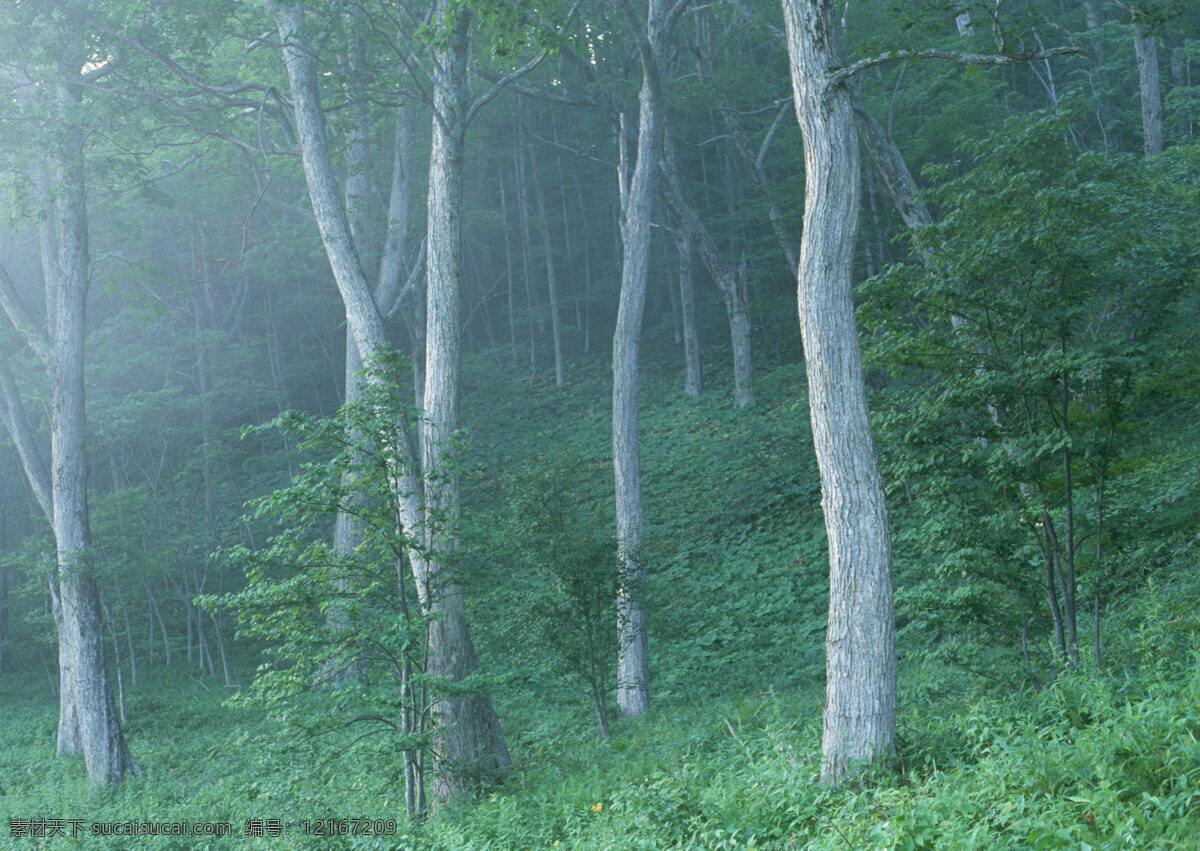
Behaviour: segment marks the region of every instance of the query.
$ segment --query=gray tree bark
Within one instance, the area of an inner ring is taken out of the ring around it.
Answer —
[[[679,261],[679,279],[680,301],[685,361],[685,393],[692,398],[699,398],[703,386],[700,339],[697,326],[692,268],[692,240],[689,234],[680,232],[676,238],[677,249]]]
[[[86,484],[84,366],[89,255],[85,179],[84,127],[79,123],[83,93],[77,82],[83,65],[81,40],[61,31],[62,57],[54,67],[53,101],[42,100],[37,92],[24,91],[17,100],[52,113],[57,141],[51,162],[44,167],[34,153],[34,184],[45,191],[49,205],[39,231],[45,273],[48,336],[20,305],[7,274],[0,275],[0,301],[14,326],[23,332],[27,343],[45,362],[50,378],[51,457],[49,475],[37,467],[37,451],[20,451],[27,475],[44,510],[47,480],[49,485],[49,517],[56,541],[58,571],[49,581],[59,642],[60,710],[57,751],[60,756],[82,752],[89,778],[113,785],[138,770],[121,732],[106,662],[99,588],[92,572]],[[17,436],[25,419],[9,375],[5,379],[6,418],[19,449],[30,442],[29,435]]]
[[[421,450],[426,487],[425,526],[426,551],[439,561],[436,573],[427,572],[422,583],[429,608],[439,616],[431,625],[428,672],[459,683],[475,671],[479,664],[468,632],[464,602],[454,566],[459,485],[454,434],[457,429],[461,333],[460,311],[463,156],[468,117],[467,76],[470,12],[452,0],[438,0],[434,16],[448,25],[444,40],[434,52],[434,112],[428,207],[427,348],[424,401],[425,435]],[[437,697],[433,709],[436,721],[434,749],[435,797],[442,802],[468,791],[472,781],[486,785],[496,782],[510,761],[497,715],[487,694],[475,693]]]
[[[432,53],[434,72],[434,138],[429,199],[430,224],[424,396],[425,418],[420,451],[425,477],[417,481],[418,460],[414,455],[400,474],[400,517],[405,527],[425,544],[409,553],[424,608],[440,615],[430,630],[429,673],[459,682],[478,667],[465,622],[465,613],[453,568],[454,522],[457,511],[457,475],[453,468],[453,433],[457,424],[458,364],[461,328],[459,312],[462,172],[463,140],[471,115],[499,90],[498,85],[466,109],[466,64],[470,13],[449,3],[439,3],[434,11],[446,37]],[[270,4],[281,30],[296,109],[304,163],[315,211],[320,206],[333,215],[317,216],[361,357],[370,358],[365,348],[382,349],[383,341],[372,327],[379,318],[358,311],[366,285],[344,215],[329,201],[337,195],[329,163],[315,73],[300,31],[303,21],[303,7]],[[508,757],[496,715],[486,694],[465,694],[438,700],[433,712],[441,722],[434,730],[435,765],[440,771],[435,790],[442,801],[476,782],[489,783],[507,765]],[[545,51],[513,75],[525,72],[543,58]],[[381,291],[389,278],[381,270]]]
[[[860,164],[849,88],[829,83],[830,71],[842,65],[831,0],[783,0],[794,101],[804,140],[806,177],[805,211],[798,280],[799,315],[806,358],[812,428],[822,487],[822,501],[830,553],[830,612],[826,643],[827,690],[822,739],[822,780],[837,784],[860,763],[889,756],[894,750],[896,703],[896,660],[889,532],[881,477],[870,427],[861,354],[855,325],[851,275],[859,206]]]
[[[620,127],[621,162],[619,169],[622,272],[618,312],[613,341],[613,452],[619,573],[617,598],[618,638],[617,700],[622,715],[639,715],[649,707],[648,675],[649,667],[645,604],[641,593],[646,573],[643,555],[643,513],[638,416],[638,363],[649,266],[651,212],[662,142],[662,114],[659,63],[675,12],[665,0],[649,0],[645,25],[640,22],[627,0],[621,3],[628,25],[638,42],[644,78],[639,97],[639,118],[636,159],[630,176],[626,127]],[[681,11],[686,0],[676,4]]]
[[[468,116],[465,106],[468,11],[439,0],[434,17],[446,25],[445,41],[433,51],[435,116],[430,180],[424,426],[419,459],[410,448],[405,469],[397,471],[398,513],[404,529],[425,545],[409,552],[423,608],[438,615],[430,629],[428,671],[459,683],[478,667],[469,635],[462,595],[452,566],[458,483],[453,467],[453,433],[457,426],[460,329],[459,304],[463,140]],[[371,294],[338,189],[329,155],[312,48],[303,38],[304,6],[264,0],[279,28],[292,95],[302,163],[322,240],[346,309],[348,327],[362,360],[367,361],[387,347],[382,316]],[[487,784],[510,762],[498,720],[489,698],[478,692],[439,698],[434,708],[435,795],[443,802],[476,782]]]
[[[1139,79],[1139,86],[1144,142],[1144,154],[1150,156],[1163,151],[1163,111],[1160,84],[1156,36],[1139,18],[1142,13],[1137,13],[1132,28]]]

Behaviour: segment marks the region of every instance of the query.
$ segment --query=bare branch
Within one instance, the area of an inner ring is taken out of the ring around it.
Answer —
[[[499,79],[469,107],[464,120],[464,125],[469,125],[477,111],[493,99],[509,84],[530,72],[542,62],[549,53],[549,48],[544,48],[533,59]],[[581,5],[582,0],[576,0],[563,24],[559,26],[555,32],[555,36],[561,36],[566,29],[574,19]]]
[[[39,506],[47,518],[51,518],[53,514],[49,467],[36,441],[26,415],[14,377],[6,364],[0,363],[0,416],[16,447],[21,463]]]
[[[400,307],[405,297],[417,282],[425,266],[427,239],[423,237],[419,253],[408,279],[397,296],[393,305],[385,315],[384,319],[390,319]]]
[[[7,315],[12,324],[21,334],[30,348],[43,362],[49,364],[51,345],[39,324],[21,301],[11,278],[5,267],[0,264],[0,306]]]
[[[962,64],[986,66],[1001,66],[1043,60],[1058,56],[1082,53],[1082,49],[1076,45],[1072,45],[1018,54],[1001,53],[991,54],[982,54],[936,48],[917,50],[904,49],[885,52],[875,56],[862,59],[843,67],[832,70],[826,80],[826,86],[832,87],[846,81],[863,70],[890,62],[912,59],[942,59]]]

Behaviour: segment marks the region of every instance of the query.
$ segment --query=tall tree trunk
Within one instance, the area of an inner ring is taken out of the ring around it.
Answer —
[[[88,274],[88,239],[85,201],[82,129],[74,124],[66,130],[58,174],[59,194],[56,200],[59,278],[54,284],[55,337],[50,360],[53,524],[58,554],[57,592],[60,609],[60,667],[68,670],[61,680],[63,702],[75,707],[60,714],[59,754],[82,750],[89,777],[109,783],[119,783],[127,773],[137,770],[121,731],[106,664],[99,590],[90,563],[90,536],[86,490],[87,466],[85,451],[84,352]],[[59,85],[59,102],[64,112],[79,110],[79,91]]]
[[[465,111],[468,11],[440,0],[434,16],[446,26],[446,43],[434,51],[433,60],[439,71],[434,82],[435,110],[430,176],[426,348],[424,391],[425,429],[420,458],[410,454],[397,482],[399,518],[406,531],[426,544],[409,552],[424,607],[439,615],[430,630],[428,672],[458,682],[478,667],[468,632],[462,595],[453,572],[453,523],[457,510],[457,478],[445,454],[453,454],[452,436],[457,424],[460,319],[459,314],[462,166]],[[364,362],[387,347],[382,317],[372,297],[339,195],[328,150],[313,50],[303,39],[304,10],[302,5],[267,1],[279,28],[292,94],[302,162],[317,223],[345,307],[349,329]],[[433,749],[439,773],[434,792],[443,801],[475,782],[490,783],[509,761],[499,722],[489,699],[483,694],[467,694],[437,699]]]
[[[0,564],[0,673],[5,673],[8,668],[8,619],[9,615],[8,592],[8,564]],[[7,499],[0,496],[0,551],[7,549],[6,529],[7,525]]]
[[[649,707],[648,675],[649,665],[644,598],[643,512],[638,418],[638,363],[649,266],[651,212],[662,142],[662,118],[659,61],[669,29],[668,20],[671,12],[665,0],[649,0],[644,30],[628,1],[621,3],[628,25],[638,41],[644,79],[639,96],[639,118],[636,160],[630,177],[627,150],[628,133],[623,125],[620,129],[621,159],[619,177],[621,200],[620,230],[622,253],[621,287],[613,345],[613,451],[616,519],[619,568],[617,599],[618,641],[617,703],[622,715],[639,715]]]
[[[1136,59],[1139,77],[1139,84],[1145,155],[1149,156],[1163,151],[1163,120],[1156,36],[1141,19],[1142,12],[1135,12],[1136,16],[1132,26]]]
[[[369,214],[369,119],[365,100],[357,79],[349,79],[344,87],[350,104],[345,132],[347,170],[344,186],[345,205],[351,238],[360,249],[369,244],[370,219]],[[335,594],[346,595],[354,585],[351,578],[363,538],[363,523],[358,509],[362,500],[356,471],[343,473],[342,488],[349,504],[338,511],[334,526],[333,552],[347,567],[347,572],[336,575],[333,581]],[[364,365],[352,334],[347,333],[345,343],[344,405],[349,406],[361,401],[366,385],[362,372]],[[338,684],[358,677],[364,672],[353,650],[346,658],[334,658],[322,675],[323,680]],[[327,611],[326,624],[334,634],[347,627],[346,606],[336,602]],[[361,40],[353,38],[347,47],[349,72],[354,76],[361,71],[363,47]],[[348,438],[357,444],[362,438],[362,434],[352,434]]]
[[[58,572],[47,578],[59,640],[60,712],[58,736],[58,755],[83,752],[89,778],[110,784],[137,770],[121,731],[106,664],[100,596],[91,565],[86,482],[84,379],[84,353],[89,260],[81,86],[70,81],[79,78],[85,46],[74,34],[58,31],[63,50],[52,71],[57,81],[47,86],[22,85],[16,93],[16,104],[55,114],[53,163],[41,164],[38,153],[31,151],[33,182],[45,209],[39,233],[45,282],[48,336],[20,305],[7,273],[0,274],[0,302],[12,322],[47,366],[50,379],[51,458],[48,473],[40,463],[29,434],[19,434],[28,424],[9,375],[2,375],[5,423],[13,433],[25,470],[56,537]],[[41,103],[43,93],[54,101]]]
[[[851,277],[859,206],[860,166],[849,87],[828,85],[827,73],[842,64],[832,0],[783,0],[795,105],[804,140],[806,175],[805,212],[799,267],[798,294],[800,322],[806,358],[812,428],[822,487],[822,501],[830,553],[830,608],[827,641],[827,696],[823,715],[822,781],[836,784],[859,763],[889,756],[894,750],[896,706],[896,662],[889,531],[881,477],[870,427],[861,354],[855,323]]]
[[[427,355],[422,459],[427,491],[425,510],[425,551],[435,558],[422,582],[430,610],[437,616],[430,626],[428,673],[458,683],[474,673],[479,665],[467,628],[463,595],[457,581],[454,558],[458,504],[455,435],[458,425],[458,401],[461,337],[460,312],[463,158],[466,116],[469,11],[450,0],[439,0],[435,18],[447,21],[446,39],[435,52],[434,112],[428,200]],[[510,762],[497,715],[487,694],[474,693],[435,696],[434,719],[435,797],[444,802],[469,790],[472,783],[493,784]]]

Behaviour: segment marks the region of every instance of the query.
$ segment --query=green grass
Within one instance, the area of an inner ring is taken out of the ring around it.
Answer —
[[[176,669],[150,668],[137,687],[127,686],[127,736],[141,772],[113,790],[88,783],[79,759],[54,759],[57,705],[45,678],[0,677],[0,810],[12,819],[61,818],[86,822],[230,822],[233,838],[85,838],[81,847],[220,848],[615,849],[708,848],[917,849],[1090,849],[1200,848],[1200,560],[1195,540],[1170,524],[1171,545],[1127,548],[1121,576],[1132,578],[1104,612],[1104,670],[1085,664],[1036,690],[1028,684],[1014,647],[980,646],[958,655],[989,664],[969,674],[911,636],[903,640],[898,759],[846,789],[828,790],[817,782],[823,678],[824,575],[823,536],[799,368],[783,367],[763,374],[756,408],[734,413],[717,393],[693,402],[659,379],[646,379],[643,458],[647,495],[654,704],[645,718],[616,721],[613,738],[602,742],[581,684],[551,674],[542,648],[521,645],[508,625],[522,600],[514,561],[501,553],[476,554],[463,563],[471,579],[475,634],[506,729],[514,766],[505,784],[474,803],[445,808],[424,825],[404,825],[402,758],[386,737],[309,740],[260,708],[226,706],[228,691]],[[548,388],[498,395],[475,442],[472,473],[463,489],[475,524],[499,523],[509,471],[544,454],[571,453],[593,467],[596,505],[610,499],[605,454],[606,406],[598,379],[560,394]],[[325,818],[394,818],[401,822],[396,837],[305,837],[303,821]],[[278,838],[242,836],[246,819],[277,819],[289,825]],[[0,848],[64,847],[69,842],[11,837],[2,830]],[[258,661],[244,648],[233,662],[244,678]]]

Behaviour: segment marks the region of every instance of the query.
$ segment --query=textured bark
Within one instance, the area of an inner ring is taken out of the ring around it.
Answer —
[[[356,246],[369,246],[370,219],[369,214],[369,117],[356,80],[350,79],[344,87],[350,104],[345,132],[347,171],[344,186],[345,205],[351,238]],[[342,488],[350,504],[336,514],[332,551],[350,566],[358,559],[363,537],[364,524],[359,517],[358,475],[349,471],[343,475]],[[360,373],[364,366],[352,334],[347,334],[345,344],[344,404],[351,405],[361,401],[367,382]],[[356,653],[350,653],[348,658],[334,658],[322,675],[323,679],[336,683],[358,678],[363,672]],[[326,617],[327,626],[336,633],[346,627],[345,606],[336,603],[329,608]],[[352,75],[361,71],[363,47],[361,40],[355,39],[347,47],[347,62]],[[347,574],[334,577],[334,590],[343,595],[352,589],[352,581]],[[378,284],[374,299],[378,309],[387,309],[379,302]],[[360,433],[350,437],[356,443],[363,437]]]
[[[915,236],[920,229],[931,224],[933,219],[926,205],[917,198],[917,186],[897,146],[884,128],[865,107],[857,90],[852,90],[852,100],[856,123],[860,136],[884,182],[888,194],[905,225]],[[924,263],[929,264],[929,251],[917,240],[916,247]]]
[[[1142,22],[1135,20],[1132,26],[1136,59],[1139,77],[1139,84],[1145,155],[1149,156],[1163,151],[1163,110],[1160,89],[1160,77],[1157,52],[1157,38]]]
[[[452,465],[454,431],[457,426],[460,328],[459,302],[463,139],[466,125],[465,107],[468,12],[441,1],[434,15],[447,26],[446,41],[433,52],[435,114],[430,172],[424,396],[425,423],[419,458],[411,446],[405,469],[398,471],[399,515],[403,527],[426,545],[409,553],[423,607],[440,615],[430,629],[428,671],[458,683],[478,667],[467,628],[463,599],[453,571],[453,524],[457,511],[458,480]],[[279,29],[290,83],[302,161],[316,220],[346,311],[350,333],[364,362],[387,347],[383,321],[370,291],[339,192],[329,155],[312,47],[303,41],[304,6],[268,2]],[[509,760],[498,718],[486,694],[468,694],[439,699],[434,707],[437,724],[434,730],[435,794],[443,801],[476,783],[491,783]]]
[[[84,181],[82,129],[76,125],[67,128],[58,171],[59,194],[56,200],[59,280],[53,282],[55,329],[50,363],[51,383],[51,477],[53,524],[58,555],[58,596],[60,612],[60,667],[65,663],[68,672],[61,680],[63,702],[73,704],[74,709],[60,714],[59,753],[82,750],[90,778],[115,784],[137,769],[123,737],[116,711],[105,658],[99,590],[88,564],[91,545],[86,493],[87,465],[85,452],[84,355],[89,256]],[[59,85],[59,100],[64,113],[78,109],[79,91]]]
[[[459,485],[453,436],[457,428],[461,333],[460,311],[463,159],[466,113],[469,12],[447,0],[443,0],[434,15],[451,14],[444,44],[434,53],[435,76],[433,129],[428,202],[427,352],[424,401],[425,427],[422,458],[427,490],[425,523],[426,551],[438,559],[436,574],[428,572],[423,583],[430,610],[438,615],[430,628],[428,672],[459,683],[477,670],[478,662],[467,628],[463,596],[457,582],[454,557]],[[433,709],[436,725],[434,732],[435,797],[443,802],[469,790],[472,784],[492,785],[509,765],[509,757],[497,715],[487,694],[477,693],[435,697]]]
[[[860,193],[860,164],[849,88],[830,84],[829,70],[841,65],[831,0],[783,0],[795,106],[804,139],[806,175],[805,213],[798,279],[799,314],[806,359],[812,428],[822,487],[822,501],[830,552],[830,609],[827,639],[827,696],[823,715],[822,780],[837,784],[860,762],[886,757],[894,750],[896,703],[896,663],[889,532],[882,483],[869,422],[861,354],[855,325],[851,278]]]
[[[0,275],[0,304],[33,351],[45,362],[50,378],[51,458],[48,475],[43,470],[10,375],[3,375],[4,418],[17,443],[22,462],[43,511],[47,509],[57,546],[57,574],[48,577],[59,641],[60,706],[58,755],[82,753],[91,779],[115,784],[137,769],[123,737],[111,689],[103,644],[103,627],[99,589],[91,572],[86,481],[84,378],[84,352],[89,259],[81,88],[71,81],[79,77],[84,52],[81,39],[60,30],[61,57],[52,70],[55,84],[23,87],[16,94],[17,104],[34,107],[42,116],[53,115],[56,142],[49,162],[42,163],[39,152],[32,152],[31,176],[36,195],[46,208],[38,230],[45,283],[48,336],[14,299],[8,274]]]
[[[662,118],[659,61],[667,32],[668,7],[664,0],[649,0],[644,32],[628,3],[623,4],[628,24],[638,38],[643,70],[643,82],[639,97],[639,117],[636,160],[629,176],[625,129],[621,128],[621,208],[622,278],[613,347],[613,451],[616,519],[619,567],[617,602],[618,632],[617,700],[619,711],[626,716],[642,714],[649,706],[648,677],[649,668],[645,605],[641,594],[646,570],[643,558],[643,514],[638,415],[638,363],[649,266],[651,211],[662,146]]]

